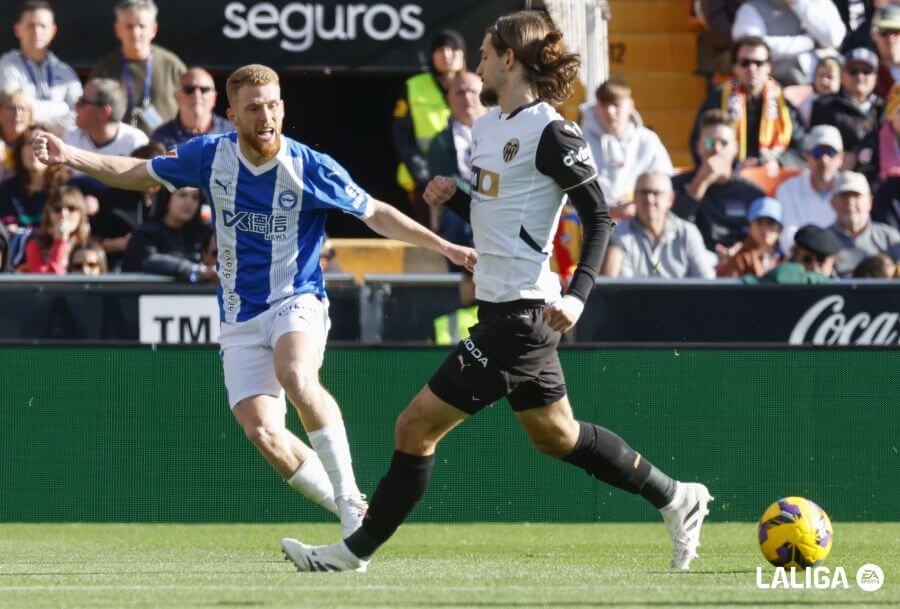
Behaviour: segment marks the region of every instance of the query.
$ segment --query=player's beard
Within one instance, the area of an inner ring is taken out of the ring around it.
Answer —
[[[487,88],[487,86],[483,86],[479,96],[481,102],[485,107],[489,107],[496,106],[499,102],[498,94],[495,90]]]
[[[281,143],[281,129],[280,125],[273,125],[274,136],[271,141],[264,141],[259,139],[256,129],[241,132],[242,139],[254,150],[258,153],[265,159],[269,159],[273,157],[278,153]]]

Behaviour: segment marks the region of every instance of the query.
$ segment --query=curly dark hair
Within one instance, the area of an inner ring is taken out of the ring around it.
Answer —
[[[574,83],[578,76],[581,60],[578,54],[567,52],[562,42],[563,34],[552,22],[549,17],[538,11],[520,11],[499,18],[486,32],[490,37],[493,48],[499,55],[511,48],[515,57],[525,68],[527,80],[535,90],[539,99],[552,103],[561,103],[571,96]]]

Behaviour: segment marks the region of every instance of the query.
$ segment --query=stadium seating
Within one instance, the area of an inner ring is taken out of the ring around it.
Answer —
[[[780,168],[777,173],[773,174],[765,167],[744,167],[739,172],[739,176],[754,183],[758,186],[769,196],[774,196],[775,192],[780,184],[786,180],[802,172],[802,168],[791,167]]]

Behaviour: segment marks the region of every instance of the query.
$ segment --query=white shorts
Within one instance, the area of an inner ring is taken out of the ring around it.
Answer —
[[[220,349],[229,404],[232,408],[243,399],[257,395],[270,395],[283,400],[283,390],[276,377],[274,361],[274,347],[281,336],[289,332],[303,332],[315,337],[319,345],[318,362],[321,367],[330,323],[327,300],[320,300],[315,294],[304,294],[284,299],[265,312],[248,321],[233,323],[222,323],[219,337]]]

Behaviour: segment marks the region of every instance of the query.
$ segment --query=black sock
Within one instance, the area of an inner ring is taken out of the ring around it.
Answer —
[[[675,481],[661,472],[628,445],[621,437],[607,429],[579,420],[580,432],[575,448],[563,460],[580,467],[593,477],[634,494],[640,494],[659,509],[669,503],[674,495]]]
[[[434,461],[434,456],[418,456],[408,454],[395,450],[389,470],[381,480],[372,498],[361,528],[344,540],[349,549],[357,556],[364,559],[374,554],[378,547],[388,540],[407,517],[424,494],[429,480]]]

